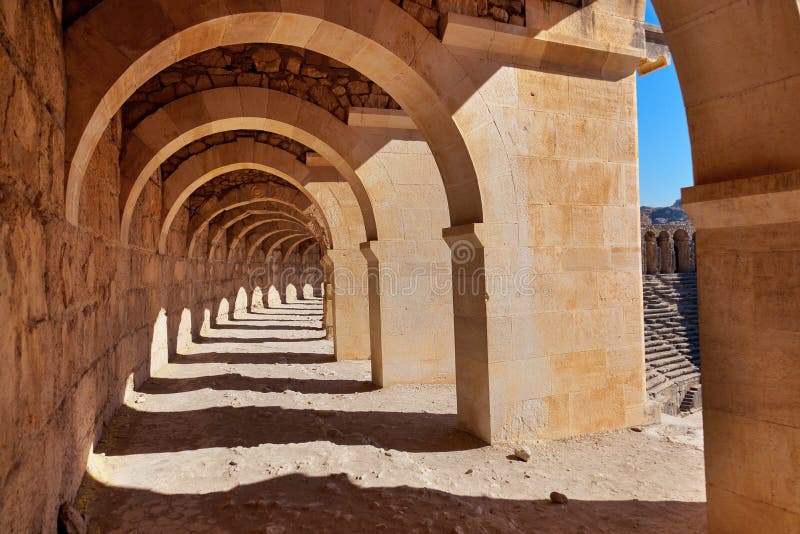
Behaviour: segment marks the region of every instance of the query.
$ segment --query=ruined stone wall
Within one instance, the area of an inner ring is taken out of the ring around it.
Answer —
[[[87,453],[109,417],[125,398],[126,386],[142,381],[151,372],[151,357],[156,366],[166,361],[167,353],[175,350],[180,322],[187,308],[196,333],[205,313],[216,315],[223,297],[233,307],[238,289],[246,286],[248,267],[224,262],[207,262],[154,254],[161,219],[161,184],[155,179],[148,184],[135,216],[132,248],[119,247],[119,155],[122,126],[118,116],[102,137],[87,173],[83,193],[80,225],[76,227],[64,222],[64,153],[65,81],[59,9],[46,0],[4,3],[0,11],[0,129],[0,238],[3,253],[0,265],[0,345],[2,368],[0,382],[0,532],[39,531],[54,531],[59,504],[73,497],[85,469]]]
[[[291,94],[320,106],[345,122],[349,107],[363,107],[399,109],[399,105],[379,86],[357,71],[329,57],[300,48],[270,44],[248,44],[242,45],[219,47],[187,58],[171,66],[152,78],[134,93],[123,108],[123,125],[126,130],[132,129],[144,118],[160,107],[183,96],[213,88],[234,86],[267,88]]]

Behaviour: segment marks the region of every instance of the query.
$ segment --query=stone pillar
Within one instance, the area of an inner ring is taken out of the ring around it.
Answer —
[[[267,265],[268,283],[266,291],[267,295],[267,306],[271,308],[278,307],[284,301],[285,289],[281,274],[282,255],[280,251],[274,251],[267,259]]]
[[[504,342],[499,338],[511,335],[510,326],[504,330],[502,317],[491,317],[494,328],[489,331],[489,324],[494,302],[487,293],[485,273],[486,263],[484,244],[475,231],[484,225],[467,225],[460,227],[453,227],[442,230],[444,237],[451,249],[455,348],[456,360],[456,385],[459,428],[471,433],[489,443],[493,441],[490,364],[491,360],[505,360],[510,346],[509,339]],[[495,389],[503,389],[503,384],[495,384]]]
[[[325,338],[334,340],[334,354],[336,354],[336,348],[335,344],[336,340],[335,331],[335,303],[332,288],[332,278],[333,264],[327,255],[320,258],[320,264],[323,274],[323,278],[321,287],[324,288],[321,292],[323,307],[323,323],[326,334]]]
[[[449,312],[451,304],[448,291],[450,275],[447,259],[447,247],[439,240],[439,257],[420,254],[418,241],[387,240],[363,243],[360,248],[367,260],[368,277],[370,332],[373,383],[381,387],[401,383],[445,383],[454,381],[454,348],[449,335],[442,335],[450,325]]]
[[[671,238],[668,232],[663,231],[659,234],[657,242],[660,254],[660,274],[670,274],[675,272],[673,258],[673,247]]]
[[[458,419],[460,428],[477,436],[489,443],[516,442],[547,434],[549,429],[562,426],[565,418],[568,427],[568,412],[550,401],[550,360],[547,354],[538,350],[535,325],[530,323],[534,313],[532,291],[535,278],[532,268],[517,257],[515,224],[470,224],[442,230],[444,237],[451,249],[456,362]]]
[[[680,228],[674,234],[675,255],[676,271],[680,273],[687,273],[692,272],[689,234]]]
[[[703,408],[709,528],[720,531],[735,530],[731,516],[755,520],[756,524],[742,530],[755,532],[796,532],[800,527],[800,351],[800,243],[796,238],[800,229],[800,170],[788,173],[695,186],[683,190],[683,203],[697,229],[697,269],[700,339],[702,356]]]
[[[652,232],[648,231],[645,236],[645,248],[644,252],[645,258],[645,274],[651,275],[658,274],[658,253],[655,234]]]
[[[323,322],[326,334],[324,339],[330,339],[334,340],[334,352],[336,355],[335,339],[336,341],[335,332],[335,322],[333,293],[326,292],[323,298]],[[330,290],[332,285],[328,282],[322,282]]]
[[[301,267],[298,261],[298,255],[295,253],[283,257],[281,264],[281,283],[283,287],[283,301],[287,303],[303,300],[302,286],[300,273]],[[289,285],[295,288],[293,292],[288,291]]]
[[[370,339],[369,305],[366,275],[367,264],[363,255],[357,250],[347,250],[331,249],[326,251],[321,261],[325,272],[326,279],[324,295],[324,301],[328,307],[331,326],[335,333],[334,340],[334,349],[337,360],[353,360],[370,359]]]
[[[321,259],[319,253],[312,251],[300,255],[301,259],[301,270],[300,277],[303,288],[304,298],[320,298],[322,295],[322,287],[325,282],[325,277],[321,263]],[[311,290],[309,295],[305,295],[306,285],[310,286]]]
[[[517,226],[485,223],[444,229],[444,237],[452,249],[458,416],[460,427],[491,443],[518,442],[541,438],[556,438],[639,424],[655,416],[645,396],[640,253],[636,241],[612,264],[611,250],[600,264],[578,247],[563,256],[559,270],[538,273],[533,266],[547,267],[528,248],[516,246]]]

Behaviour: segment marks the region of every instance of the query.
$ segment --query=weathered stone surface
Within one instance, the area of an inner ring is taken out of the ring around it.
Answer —
[[[161,175],[163,180],[167,180],[172,173],[185,161],[191,156],[203,153],[211,147],[234,142],[241,139],[253,139],[257,142],[277,147],[290,153],[302,162],[306,153],[311,151],[308,147],[294,140],[276,133],[247,130],[233,130],[209,135],[202,138],[178,150],[161,165]]]
[[[519,447],[514,450],[514,456],[520,460],[526,462],[530,460],[531,456],[529,449],[525,447]]]
[[[281,67],[281,63],[282,59],[280,54],[275,48],[259,47],[251,53],[252,62],[257,72],[266,73],[271,73],[278,72]]]
[[[87,525],[85,519],[75,507],[70,504],[66,503],[60,507],[58,518],[58,530],[59,534],[86,534],[87,530]]]
[[[124,130],[131,130],[143,119],[164,105],[182,96],[214,87],[242,86],[247,87],[265,87],[292,94],[306,100],[314,102],[345,122],[349,106],[366,106],[399,109],[399,105],[376,84],[355,70],[326,56],[294,47],[265,44],[249,44],[216,48],[187,58],[173,65],[145,83],[131,96],[123,108]],[[337,96],[374,94],[382,97],[369,100],[356,99],[340,100],[332,97],[331,92]]]
[[[284,180],[276,176],[257,170],[238,170],[217,177],[202,186],[193,193],[186,202],[190,215],[194,213],[201,208],[204,203],[211,199],[222,197],[227,192],[246,184],[275,183],[290,188],[294,189],[294,187]]]
[[[392,266],[406,285],[419,267],[437,266],[429,286],[398,296],[373,290],[367,298],[333,298],[334,319],[326,328],[356,331],[350,345],[374,357],[374,382],[452,381],[457,356],[459,425],[489,441],[521,442],[534,436],[559,437],[641,424],[645,411],[639,256],[635,78],[615,61],[634,62],[641,44],[643,1],[396,0],[434,34],[452,12],[526,25],[566,40],[548,42],[538,64],[524,69],[507,60],[502,40],[475,38],[487,47],[478,58],[443,46],[414,23],[400,28],[385,18],[387,11],[342,14],[311,8],[312,15],[285,14],[269,29],[270,13],[251,13],[254,25],[226,20],[242,3],[205,2],[201,9],[174,11],[172,2],[119,2],[67,1],[65,24],[86,13],[62,39],[59,1],[4,2],[0,15],[0,134],[0,239],[4,252],[0,266],[0,340],[7,351],[0,386],[0,531],[53,531],[60,504],[73,496],[99,432],[126,395],[174,351],[184,309],[196,331],[206,315],[223,321],[247,305],[239,290],[249,283],[252,265],[221,247],[203,258],[185,255],[192,206],[198,213],[217,198],[212,186],[180,209],[164,254],[152,250],[153,227],[160,227],[166,183],[154,176],[144,187],[134,245],[119,243],[121,176],[119,151],[125,131],[173,99],[213,87],[270,87],[328,107],[339,120],[325,123],[342,138],[349,106],[398,105],[371,79],[317,52],[267,45],[213,46],[266,35],[309,45],[355,63],[395,90],[423,131],[378,131],[350,136],[330,159],[354,186],[346,203],[335,195],[319,205],[348,247],[329,262],[364,267],[351,256],[359,242],[371,269]],[[691,190],[705,259],[699,278],[705,314],[708,500],[711,530],[795,531],[798,523],[796,372],[798,231],[797,16],[793,2],[731,2],[720,4],[656,1],[681,75],[699,188]],[[662,271],[681,270],[684,235],[657,235],[655,244]],[[494,38],[511,32],[527,52],[543,43],[491,21],[473,21],[464,41],[481,25],[495,27]],[[308,187],[322,198],[342,181],[325,175]],[[437,292],[441,280],[464,282],[479,290],[469,293]],[[221,194],[255,188],[264,177],[246,176]],[[143,81],[174,57],[206,50]],[[511,273],[535,274],[505,293]],[[207,143],[187,144],[178,158],[200,153]],[[287,106],[288,122],[312,121]],[[485,272],[501,273],[497,285],[486,284]],[[269,251],[250,250],[262,267]],[[289,248],[271,253],[296,263]],[[303,5],[270,3],[270,10]],[[137,85],[122,115],[117,111]],[[64,167],[71,168],[65,196]]]

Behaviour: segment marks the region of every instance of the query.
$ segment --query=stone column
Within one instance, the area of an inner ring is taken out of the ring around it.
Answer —
[[[690,255],[690,245],[688,233],[681,229],[679,229],[674,234],[675,255],[676,271],[680,273],[687,273],[692,272],[692,269]]]
[[[652,232],[648,231],[645,236],[645,273],[649,275],[658,274],[658,253],[655,234]]]
[[[334,340],[334,354],[336,354],[335,317],[335,304],[334,295],[332,289],[332,280],[333,262],[326,255],[320,258],[320,264],[323,274],[322,286],[324,289],[321,293],[323,304],[323,322],[326,334],[325,338]]]
[[[709,522],[724,530],[732,527],[730,514],[754,519],[767,530],[744,526],[744,531],[796,531],[800,526],[800,344],[800,243],[796,237],[800,231],[800,170],[786,173],[696,186],[683,190],[683,203],[697,230],[697,272],[702,369],[706,472]]]
[[[297,300],[303,300],[302,285],[300,273],[301,267],[296,253],[291,254],[283,257],[281,264],[281,281],[283,288],[282,296],[284,302],[288,303]],[[290,284],[294,287],[295,291],[293,300],[288,290]]]
[[[551,372],[548,355],[538,350],[533,317],[533,300],[532,293],[535,276],[531,266],[523,261],[516,246],[516,224],[469,224],[443,230],[444,237],[451,249],[455,332],[458,419],[460,428],[476,435],[489,443],[520,442],[545,433],[551,425],[560,426],[556,419],[563,418],[549,401]]]
[[[450,326],[449,311],[451,305],[447,282],[450,277],[447,259],[447,246],[439,240],[439,256],[420,253],[418,241],[382,240],[361,244],[361,250],[367,260],[368,277],[370,330],[373,382],[381,387],[399,383],[441,383],[454,381],[454,348],[449,337],[441,334]]]
[[[323,285],[326,289],[325,293],[323,296],[323,319],[325,331],[325,338],[334,340],[334,354],[336,354],[335,322],[334,305],[335,305],[333,297],[332,286],[329,281],[323,281]]]
[[[370,358],[370,336],[369,305],[366,275],[367,265],[363,255],[357,250],[327,249],[321,261],[326,273],[326,279],[324,299],[328,307],[331,325],[335,325],[334,348],[337,360],[357,360]]]
[[[307,284],[311,287],[311,294],[308,298],[320,298],[322,295],[322,287],[325,282],[325,277],[321,263],[320,255],[316,251],[301,253],[301,269],[300,278],[304,293]],[[307,296],[304,294],[304,298]]]
[[[660,253],[660,274],[670,274],[675,273],[673,259],[673,247],[671,238],[667,231],[663,231],[659,234],[657,242]]]
[[[644,423],[653,413],[645,398],[640,254],[636,242],[612,264],[611,250],[604,256],[602,265],[578,247],[564,254],[560,266],[550,266],[552,272],[536,272],[535,265],[547,268],[529,248],[517,246],[517,226],[485,223],[444,229],[444,237],[452,249],[458,415],[460,427],[491,443],[516,443],[539,438],[555,438]]]

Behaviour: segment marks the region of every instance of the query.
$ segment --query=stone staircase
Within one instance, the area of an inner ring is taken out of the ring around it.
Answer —
[[[687,399],[692,388],[698,389],[700,380],[700,364],[696,276],[695,272],[675,274],[645,275],[643,281],[644,320],[645,324],[646,385],[649,396],[662,404],[662,412],[677,416],[687,405],[687,411],[699,406],[699,391]]]
[[[701,405],[700,394],[700,385],[690,387],[686,393],[682,401],[679,409],[681,413],[690,413]]]

